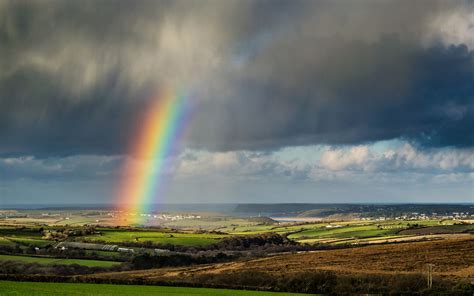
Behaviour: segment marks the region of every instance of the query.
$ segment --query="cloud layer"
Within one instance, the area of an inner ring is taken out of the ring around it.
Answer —
[[[283,202],[326,202],[330,201],[347,202],[380,202],[461,201],[468,202],[472,200],[474,176],[474,151],[470,149],[418,149],[408,143],[402,143],[396,147],[386,147],[381,149],[375,145],[362,145],[340,148],[329,146],[313,146],[302,148],[290,148],[270,153],[244,151],[210,152],[191,150],[183,151],[167,168],[165,175],[166,194],[159,198],[159,202],[234,202],[238,201]],[[118,183],[124,177],[134,177],[121,175],[120,167],[125,158],[118,156],[77,155],[73,156],[52,158],[14,157],[0,159],[0,202],[64,202],[64,195],[68,196],[67,202],[114,202]],[[134,165],[142,165],[139,160]],[[72,193],[75,198],[68,198]]]
[[[187,147],[218,151],[241,150],[267,150],[289,146],[323,144],[355,144],[399,138],[415,142],[425,147],[472,147],[474,143],[474,68],[473,35],[474,7],[470,1],[389,1],[336,2],[332,1],[208,1],[196,3],[185,1],[86,1],[76,2],[54,1],[11,1],[0,4],[0,137],[0,154],[46,156],[84,154],[124,154],[147,101],[161,86],[170,86],[191,95],[197,108],[186,141]]]
[[[274,178],[316,182],[324,179],[322,174],[331,179],[333,174],[353,172],[362,175],[386,173],[395,175],[401,172],[416,173],[432,176],[447,174],[470,174],[474,172],[474,151],[470,149],[442,149],[420,150],[407,143],[397,148],[387,148],[380,151],[369,145],[362,145],[344,148],[337,148],[329,146],[316,146],[308,147],[305,152],[288,157],[288,153],[293,149],[270,153],[262,153],[246,151],[220,152],[208,152],[192,150],[186,150],[176,157],[166,169],[165,174],[176,179],[184,178],[225,176],[231,178],[241,178],[246,180]],[[27,179],[36,180],[52,180],[59,179],[63,180],[107,178],[111,177],[116,178],[121,174],[120,166],[126,159],[120,156],[78,155],[74,156],[49,158],[22,157],[0,158],[0,170],[9,172],[7,180]],[[128,159],[130,165],[139,166],[144,165],[143,161]],[[308,158],[308,154],[318,155],[312,159]]]

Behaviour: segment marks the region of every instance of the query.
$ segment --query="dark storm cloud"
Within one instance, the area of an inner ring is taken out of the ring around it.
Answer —
[[[78,155],[59,158],[60,157],[36,158],[30,156],[22,157],[0,158],[0,175],[2,182],[8,182],[20,180],[53,181],[93,181],[102,180],[107,178],[112,179],[118,177],[123,159],[119,156]]]
[[[210,1],[206,2],[174,1],[83,1],[79,2],[51,1],[14,1],[0,3],[0,153],[45,155],[68,154],[112,154],[124,152],[148,99],[162,85],[171,85],[197,96],[197,107],[186,145],[213,150],[270,149],[293,145],[320,144],[351,144],[397,138],[409,139],[425,146],[444,146],[467,147],[474,145],[474,55],[468,34],[472,24],[463,22],[462,13],[473,14],[473,6],[467,2],[399,1],[336,2],[332,1]],[[453,21],[460,29],[453,40],[447,38],[438,25],[445,18]]]
[[[465,147],[474,145],[474,53],[464,45],[438,45],[428,48],[421,48],[405,44],[395,35],[389,35],[373,43],[331,41],[327,43],[305,43],[305,51],[318,53],[320,61],[313,63],[311,59],[301,58],[300,52],[278,48],[271,51],[271,57],[256,57],[251,66],[255,72],[255,79],[240,76],[233,99],[222,101],[219,105],[209,101],[202,109],[211,111],[202,115],[202,121],[209,124],[209,131],[213,122],[226,121],[219,134],[222,140],[219,144],[226,149],[253,149],[315,143],[338,144],[350,144],[397,138],[403,138],[415,141],[425,146],[448,146]],[[257,77],[265,77],[265,83],[255,83]]]
[[[134,121],[134,110],[139,106],[139,102],[123,101],[116,103],[106,98],[112,95],[110,91],[97,89],[90,93],[82,95],[82,99],[73,103],[63,99],[72,95],[62,92],[61,88],[39,74],[31,73],[18,73],[4,80],[1,88],[2,96],[0,103],[2,107],[0,121],[0,131],[3,139],[0,148],[0,152],[27,154],[32,151],[41,154],[51,152],[55,154],[96,153],[107,153],[116,149],[115,145],[125,145],[125,134],[130,133],[129,123]]]

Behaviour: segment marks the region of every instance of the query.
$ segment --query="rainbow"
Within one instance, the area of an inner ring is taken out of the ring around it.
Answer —
[[[150,101],[141,120],[137,134],[133,138],[129,154],[131,158],[124,166],[119,193],[120,204],[122,212],[135,216],[136,222],[140,222],[140,214],[150,211],[153,204],[158,204],[163,201],[163,188],[166,171],[170,164],[170,159],[182,137],[189,115],[188,108],[186,107],[187,97],[176,92],[165,90]]]

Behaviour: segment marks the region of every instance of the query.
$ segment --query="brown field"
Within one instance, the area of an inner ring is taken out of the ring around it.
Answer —
[[[183,268],[169,268],[98,274],[91,276],[83,276],[86,278],[93,277],[105,279],[132,280],[192,282],[196,278],[208,274],[229,274],[245,271],[258,271],[277,276],[305,271],[318,271],[327,270],[342,274],[415,274],[426,271],[426,264],[430,263],[435,264],[434,270],[436,276],[453,279],[474,279],[474,237],[459,238],[422,242],[415,242],[386,245],[375,245],[346,249],[318,251],[282,255],[246,261],[196,266]]]

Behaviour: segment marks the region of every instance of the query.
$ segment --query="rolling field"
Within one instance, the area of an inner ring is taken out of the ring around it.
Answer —
[[[234,235],[251,235],[263,233],[268,232],[272,232],[280,234],[285,234],[289,233],[298,232],[311,229],[324,227],[328,223],[316,223],[312,224],[290,225],[252,225],[233,227],[228,227],[219,230],[222,231],[227,232]]]
[[[0,255],[0,261],[15,261],[27,263],[34,263],[50,265],[54,264],[61,265],[65,265],[76,264],[84,266],[93,267],[109,267],[120,264],[120,262],[108,261],[97,260],[77,259],[64,259],[58,258],[36,257],[25,256],[5,255]]]
[[[153,295],[183,295],[206,296],[279,296],[306,295],[308,294],[285,293],[250,291],[220,289],[198,288],[176,287],[152,286],[122,285],[92,284],[56,283],[20,282],[0,281],[0,295],[4,296],[22,295],[39,296],[62,295],[84,295],[105,296],[128,295],[132,296]]]
[[[272,225],[245,225],[227,226],[221,228],[218,230],[232,234],[256,234],[264,232],[287,233],[316,230],[317,231],[327,231],[328,234],[339,232],[336,227],[332,228],[325,228],[329,225],[348,227],[361,227],[368,226],[368,229],[373,229],[378,225],[394,228],[402,229],[406,228],[408,224],[417,224],[425,226],[436,226],[440,225],[440,220],[424,220],[402,221],[397,220],[379,221],[367,221],[356,220],[352,221],[336,222],[331,223],[325,222],[302,223],[292,224],[289,222],[283,223],[279,225],[278,224]],[[454,221],[443,221],[441,225],[452,225]]]
[[[453,225],[454,221],[424,220],[402,221],[397,220],[385,221],[367,221],[353,220],[355,221],[336,222],[332,223],[322,222],[308,223],[292,225],[287,223],[279,225],[243,225],[221,228],[220,231],[225,231],[232,235],[255,235],[267,232],[271,232],[288,235],[288,238],[298,242],[305,243],[348,244],[353,243],[376,242],[382,239],[395,239],[401,237],[412,237],[418,235],[430,234],[430,229],[437,229],[438,231],[433,233],[457,233],[467,230],[474,229],[474,225]],[[409,226],[416,224],[424,228],[408,229]]]
[[[474,225],[453,225],[454,221],[450,220],[443,221],[435,220],[407,221],[394,220],[390,221],[364,221],[358,220],[332,223],[324,222],[303,223],[259,224],[254,221],[242,219],[230,218],[212,220],[214,230],[228,234],[208,233],[196,233],[192,231],[175,231],[162,229],[116,229],[104,227],[96,229],[102,234],[83,236],[76,240],[94,242],[103,242],[113,244],[119,244],[123,242],[134,242],[141,243],[149,241],[153,243],[187,246],[205,246],[213,244],[228,236],[255,235],[271,232],[289,236],[288,238],[301,243],[313,243],[346,244],[373,241],[420,235],[454,233],[473,231]],[[27,247],[31,246],[43,248],[49,245],[51,241],[42,239],[42,235],[39,226],[18,227],[10,226],[0,226],[0,246],[12,246],[19,245]],[[190,220],[191,225],[200,221]],[[418,225],[417,229],[409,227],[414,225]],[[222,227],[217,227],[219,223],[223,223]],[[186,222],[181,221],[183,228]]]
[[[453,225],[453,221],[449,221],[441,222],[437,220],[405,221],[398,221],[394,220],[381,222],[374,221],[366,222],[356,221],[349,223],[344,222],[327,224],[320,223],[309,226],[305,225],[306,229],[299,231],[291,232],[287,237],[293,240],[304,243],[327,243],[331,244],[350,243],[355,243],[377,241],[384,239],[393,239],[403,237],[413,237],[419,235],[432,234],[430,233],[440,234],[459,233],[474,229],[474,225]],[[409,225],[418,225],[420,228],[409,229]],[[437,229],[437,232],[430,231],[430,229]]]
[[[201,234],[191,233],[177,233],[153,231],[124,231],[104,230],[100,236],[97,235],[85,236],[86,239],[90,241],[104,241],[108,243],[133,242],[141,242],[150,241],[154,243],[190,246],[203,246],[212,244],[225,237],[227,235],[211,234],[205,233]]]

